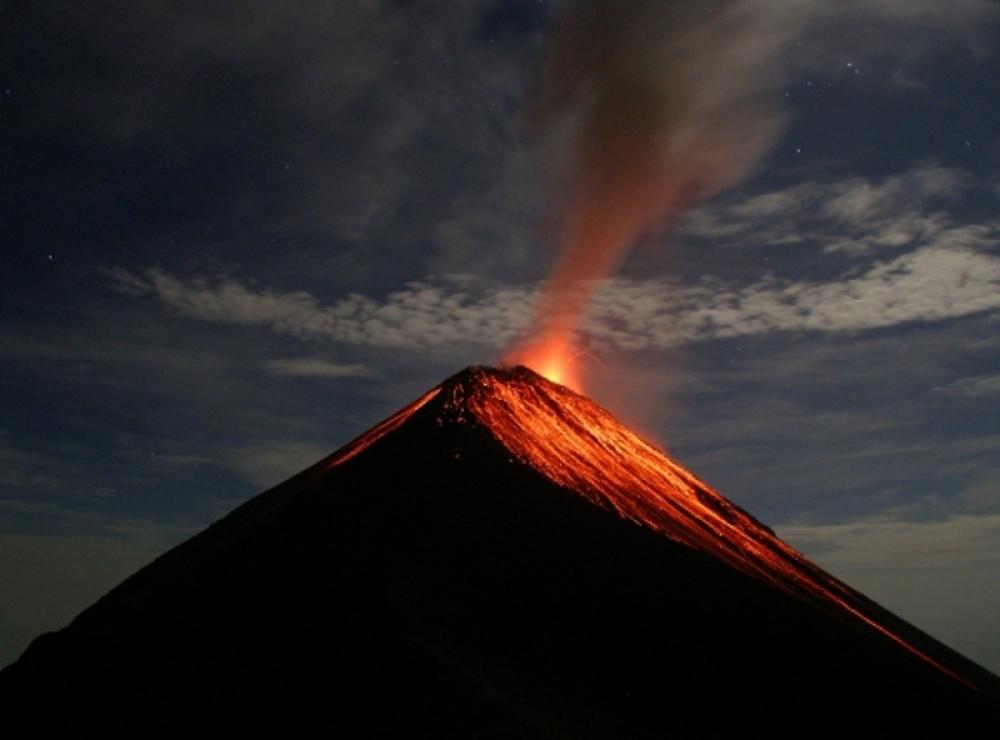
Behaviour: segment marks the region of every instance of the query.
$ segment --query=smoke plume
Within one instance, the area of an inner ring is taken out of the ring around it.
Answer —
[[[579,0],[566,15],[543,68],[533,120],[545,130],[569,131],[569,148],[563,154],[558,175],[561,190],[554,206],[560,254],[538,304],[534,337],[507,359],[539,366],[566,364],[574,330],[598,281],[616,269],[627,248],[645,234],[665,229],[685,210],[742,181],[769,150],[785,126],[786,116],[777,93],[785,78],[782,52],[793,29],[771,3],[748,0],[709,3],[642,0]]]

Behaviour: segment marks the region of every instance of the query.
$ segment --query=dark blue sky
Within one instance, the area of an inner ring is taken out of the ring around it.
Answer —
[[[545,2],[248,2],[164,2],[4,3],[0,36],[0,225],[0,663],[11,661],[37,632],[60,626],[129,572],[258,492],[319,459],[464,365],[495,361],[530,320],[532,295],[554,259],[549,215],[560,136],[539,137],[525,122],[540,61],[564,4]],[[1000,113],[997,5],[983,0],[859,0],[853,3],[759,0],[792,31],[782,54],[788,73],[780,92],[790,125],[750,178],[687,214],[674,231],[645,238],[601,291],[580,334],[591,394],[826,568],[996,672],[1000,670]]]

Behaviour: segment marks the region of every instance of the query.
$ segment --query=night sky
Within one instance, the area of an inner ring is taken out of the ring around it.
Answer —
[[[59,627],[134,570],[258,493],[316,461],[465,365],[496,362],[529,327],[533,298],[555,258],[552,216],[564,133],[531,123],[539,71],[565,4],[538,0],[435,3],[418,0],[190,2],[4,2],[0,8],[0,563],[0,665],[13,661],[38,632]],[[598,292],[577,338],[589,394],[834,574],[995,672],[1000,672],[1000,412],[1000,6],[986,0],[757,0],[788,32],[778,97],[788,125],[746,179],[685,213],[668,233],[650,230]],[[727,4],[698,3],[706,15]]]

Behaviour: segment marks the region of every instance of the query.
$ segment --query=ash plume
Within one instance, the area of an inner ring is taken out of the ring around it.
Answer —
[[[560,254],[537,306],[535,337],[507,359],[521,362],[540,351],[565,355],[590,295],[599,280],[615,270],[628,248],[643,236],[667,228],[685,210],[744,180],[770,149],[785,127],[786,115],[777,92],[785,80],[784,49],[797,24],[791,14],[778,12],[774,3],[740,0],[720,3],[580,0],[567,12],[543,68],[532,121],[543,131],[569,131],[569,147],[562,152],[557,170],[558,194],[554,215]]]

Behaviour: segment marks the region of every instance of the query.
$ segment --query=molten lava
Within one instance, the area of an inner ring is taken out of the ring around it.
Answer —
[[[578,393],[583,393],[583,385],[577,361],[578,355],[567,337],[558,335],[550,335],[514,350],[504,359],[507,365],[522,365],[533,370],[551,382],[564,386]]]
[[[423,409],[435,415],[438,426],[453,423],[481,425],[519,461],[557,484],[630,521],[715,558],[752,577],[834,613],[857,620],[943,672],[964,683],[962,679],[913,646],[869,614],[864,597],[817,566],[781,540],[772,531],[652,445],[637,436],[595,403],[565,386],[547,380],[524,366],[501,368],[473,368],[453,377],[348,446],[330,461],[330,468],[345,462]],[[573,381],[573,365],[561,347],[533,354],[538,370]]]

